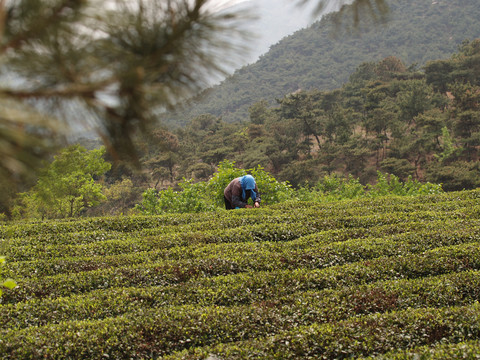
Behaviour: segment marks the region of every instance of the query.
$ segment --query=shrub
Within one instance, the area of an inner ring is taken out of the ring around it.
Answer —
[[[441,184],[433,184],[429,182],[423,184],[409,176],[406,182],[402,183],[398,177],[392,174],[384,174],[380,172],[377,172],[377,183],[372,186],[366,186],[369,190],[368,195],[373,197],[378,196],[394,195],[401,196],[412,196],[417,195],[438,194],[443,192]]]
[[[174,191],[171,187],[166,190],[158,191],[154,189],[149,189],[144,192],[142,202],[135,207],[144,215],[153,215],[165,213],[190,213],[206,211],[211,211],[215,209],[214,205],[208,197],[206,190],[206,183],[202,182],[193,183],[193,180],[188,180],[184,179],[179,184],[181,191]]]
[[[297,190],[296,194],[298,200],[305,201],[314,201],[325,202],[366,197],[370,197],[389,196],[393,195],[398,196],[410,196],[434,194],[438,194],[443,192],[441,185],[429,183],[422,184],[410,176],[406,182],[402,182],[398,177],[392,174],[385,174],[377,171],[377,180],[376,184],[372,185],[363,186],[358,178],[354,178],[351,174],[347,177],[343,177],[336,174],[326,176],[312,187],[305,186]]]
[[[219,207],[224,207],[224,194],[223,192],[225,188],[230,182],[232,180],[236,178],[247,174],[247,170],[236,168],[235,166],[235,162],[231,162],[227,160],[220,162],[217,170],[207,184],[207,190],[211,197],[215,203]],[[262,191],[259,184],[260,193]]]

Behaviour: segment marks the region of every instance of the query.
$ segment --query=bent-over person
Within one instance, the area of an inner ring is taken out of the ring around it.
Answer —
[[[224,191],[225,206],[227,210],[242,208],[252,208],[252,206],[248,204],[248,198],[252,198],[254,205],[257,209],[260,205],[261,200],[257,185],[252,175],[246,175],[235,179],[231,181]]]

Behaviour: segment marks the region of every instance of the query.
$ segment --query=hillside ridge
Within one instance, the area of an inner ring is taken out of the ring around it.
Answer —
[[[209,114],[220,117],[227,122],[243,121],[248,119],[248,109],[252,104],[264,99],[274,104],[276,98],[280,98],[299,89],[307,90],[311,89],[330,90],[341,87],[358,66],[365,62],[375,62],[389,56],[397,57],[407,64],[414,64],[420,67],[429,61],[447,58],[456,51],[464,39],[480,38],[480,11],[477,0],[437,1],[389,0],[390,12],[387,23],[376,22],[364,14],[357,30],[349,26],[349,18],[343,19],[339,27],[335,22],[335,14],[326,15],[319,21],[284,38],[276,44],[256,62],[238,70],[220,84],[206,90],[188,106],[184,110],[169,114],[162,119],[164,123],[175,126],[184,125],[198,115]]]

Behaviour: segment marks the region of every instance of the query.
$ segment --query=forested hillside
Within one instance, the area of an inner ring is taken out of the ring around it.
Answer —
[[[169,124],[184,125],[194,117],[206,113],[221,117],[226,122],[242,121],[248,118],[248,107],[262,98],[270,102],[298,89],[309,90],[313,89],[331,90],[342,86],[359,64],[369,61],[379,61],[388,56],[395,56],[408,66],[414,63],[422,67],[427,61],[447,58],[453,54],[463,40],[480,37],[480,8],[477,0],[389,0],[390,11],[386,23],[376,22],[371,16],[363,15],[357,29],[352,26],[350,21],[335,23],[335,14],[330,14],[310,27],[299,31],[285,38],[274,46],[254,64],[242,68],[219,85],[207,90],[190,105],[185,111],[169,115],[163,120]]]
[[[111,158],[105,155],[101,162],[98,157],[102,152],[73,147],[64,150],[44,169],[28,192],[11,197],[11,204],[3,210],[14,218],[31,217],[37,218],[128,213],[141,201],[140,194],[145,193],[153,202],[159,189],[166,191],[159,207],[164,210],[198,211],[210,209],[214,202],[204,185],[217,176],[222,164],[234,162],[239,171],[254,173],[263,169],[280,182],[287,181],[298,190],[332,191],[342,184],[374,184],[379,178],[378,173],[394,175],[402,181],[415,181],[439,184],[448,191],[480,187],[479,169],[480,125],[480,39],[463,42],[458,52],[448,59],[428,62],[423,71],[407,66],[396,57],[388,57],[380,61],[360,64],[343,87],[329,91],[312,90],[296,92],[283,97],[274,106],[263,100],[249,107],[249,121],[229,123],[208,113],[197,117],[184,127],[174,130],[156,129],[149,138],[138,139],[142,166],[141,173],[116,164],[110,169]],[[220,193],[230,180],[240,175],[235,170],[226,176],[227,183],[219,189]],[[260,185],[264,194],[274,182],[269,180]],[[183,189],[182,196],[173,191]]]
[[[174,132],[159,131],[155,140],[146,147],[144,162],[157,179],[173,181],[182,177],[207,180],[221,160],[228,159],[246,169],[261,165],[281,181],[287,180],[295,186],[317,183],[324,175],[337,174],[358,177],[364,184],[375,180],[379,171],[395,174],[404,180],[411,176],[415,179],[443,184],[446,190],[472,189],[480,185],[478,174],[480,137],[480,39],[471,42],[465,41],[458,52],[448,59],[428,62],[422,71],[413,67],[408,67],[397,57],[388,57],[379,61],[360,64],[344,86],[330,91],[313,90],[296,92],[280,98],[274,105],[260,99],[250,107],[248,120],[241,123],[228,123],[222,118],[207,114],[196,117],[185,127]],[[158,144],[163,144],[162,151],[158,151]]]

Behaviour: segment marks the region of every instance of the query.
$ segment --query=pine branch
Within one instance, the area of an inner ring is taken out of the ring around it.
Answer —
[[[45,35],[48,31],[52,29],[52,24],[59,27],[62,23],[71,21],[72,17],[71,12],[76,13],[86,1],[84,0],[64,0],[56,6],[48,7],[48,16],[42,17],[43,13],[35,14],[36,19],[34,23],[23,31],[13,35],[8,41],[0,46],[0,54],[4,53],[8,50],[15,50],[20,48],[25,43],[40,38]],[[29,1],[25,0],[22,2],[14,2],[5,12],[4,1],[6,0],[3,0],[1,5],[2,7],[2,11],[0,11],[0,15],[4,16],[2,24],[2,29],[9,28],[9,22],[19,19],[10,19],[15,12],[21,12],[20,7],[29,7]],[[5,35],[9,35],[3,33],[2,39]]]

